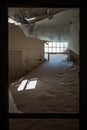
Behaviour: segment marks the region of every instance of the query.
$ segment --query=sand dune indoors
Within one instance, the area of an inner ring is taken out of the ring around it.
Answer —
[[[26,89],[26,87],[21,91],[17,91],[18,88],[21,82],[20,79],[15,83],[13,83],[10,85],[10,89],[13,96],[14,101],[18,110],[24,113],[64,113],[78,113],[79,111],[79,74],[78,76],[79,69],[78,65],[73,64],[73,62],[69,61],[67,61],[67,55],[61,54],[56,54],[53,59],[52,55],[49,61],[44,62],[41,66],[40,66],[36,69],[25,76],[24,76],[22,80],[24,79],[28,79],[29,80],[33,78],[37,78],[37,83],[34,89]],[[10,108],[9,109],[10,111]]]

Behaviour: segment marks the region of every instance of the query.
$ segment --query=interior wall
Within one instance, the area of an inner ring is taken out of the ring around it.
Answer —
[[[12,74],[12,70],[16,71],[15,72],[14,77],[18,76],[17,73],[18,69],[17,71],[17,65],[15,63],[18,62],[16,61],[20,61],[20,59],[18,60],[18,55],[16,55],[16,53],[13,54],[15,55],[14,57],[12,52],[14,52],[20,51],[21,53],[21,64],[22,64],[21,66],[23,67],[19,67],[20,69],[19,68],[20,75],[26,72],[31,70],[34,67],[41,63],[44,59],[44,44],[43,44],[44,42],[40,40],[33,38],[25,37],[24,33],[22,31],[19,26],[15,26],[10,24],[8,26],[8,51],[12,53],[9,53],[9,67],[10,75]],[[16,65],[15,66],[15,67],[12,65],[10,64],[14,64]],[[14,67],[14,69],[12,68]]]
[[[75,23],[73,22],[70,23],[69,28],[69,45],[70,55],[70,59],[74,61],[78,61],[76,62],[79,63],[79,51],[80,53],[79,49],[80,50],[79,46],[80,48],[80,43],[79,38],[80,40],[79,36],[80,38],[80,27],[79,18],[79,14],[78,12],[78,17],[76,22]]]
[[[70,50],[71,50],[77,54],[78,56],[79,54],[79,24],[77,23],[74,24],[73,22],[70,26],[70,44],[69,42],[70,46]]]
[[[8,52],[9,56],[9,70],[10,74],[9,72],[9,77],[14,78],[16,76],[17,77],[21,74],[22,70],[22,51],[20,50],[9,50],[9,54]],[[15,59],[15,60],[14,61],[14,59]]]

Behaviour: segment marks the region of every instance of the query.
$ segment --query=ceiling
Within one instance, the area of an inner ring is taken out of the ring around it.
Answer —
[[[51,16],[56,13],[66,10],[66,8],[9,8],[8,11],[8,16],[15,20],[15,21],[20,22],[23,24],[30,24],[31,22],[35,22],[43,19],[48,17],[49,19],[50,17]],[[36,17],[36,19],[32,21],[30,21],[28,22],[25,18],[25,17],[29,18]]]
[[[67,40],[67,35],[69,28],[70,25],[74,23],[79,23],[79,8],[9,8],[8,11],[8,17],[20,23],[20,25],[19,25],[23,32],[24,32],[25,36],[29,37],[33,37],[39,39],[47,41],[57,41],[61,38]],[[31,19],[33,20],[28,20]]]

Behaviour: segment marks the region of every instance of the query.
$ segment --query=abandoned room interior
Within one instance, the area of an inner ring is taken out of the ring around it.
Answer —
[[[79,46],[80,42],[79,39],[80,26],[79,17],[79,8],[19,8],[15,8],[11,7],[13,8],[8,8],[8,47],[9,65],[8,69],[9,81],[9,91],[8,89],[9,97],[9,113],[79,113],[79,75],[80,67],[79,62],[80,52]],[[76,119],[70,122],[70,120],[62,121],[55,119],[53,126],[55,126],[58,121],[59,123],[60,130],[64,130],[62,125],[66,121],[64,129],[66,128],[68,130],[78,129],[78,122]],[[15,125],[14,121],[12,121],[11,130],[16,130],[20,128]],[[49,128],[44,120],[42,120],[43,124],[45,124],[43,129],[47,130],[53,127]],[[23,124],[21,120],[16,120],[16,124]],[[39,126],[38,124],[37,129],[42,129],[40,124]],[[36,122],[40,122],[39,118]],[[52,120],[47,122],[51,122],[52,125]],[[31,123],[32,124],[30,120],[29,121],[27,121]],[[33,123],[36,121],[34,119]],[[22,125],[20,129],[22,130]],[[33,130],[33,128],[30,129]]]

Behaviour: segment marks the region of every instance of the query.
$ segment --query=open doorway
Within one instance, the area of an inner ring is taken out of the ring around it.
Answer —
[[[57,64],[66,63],[67,62],[68,56],[67,54],[49,54],[49,62],[53,64]]]
[[[44,53],[44,56],[45,60],[49,60],[49,54],[48,53]]]

